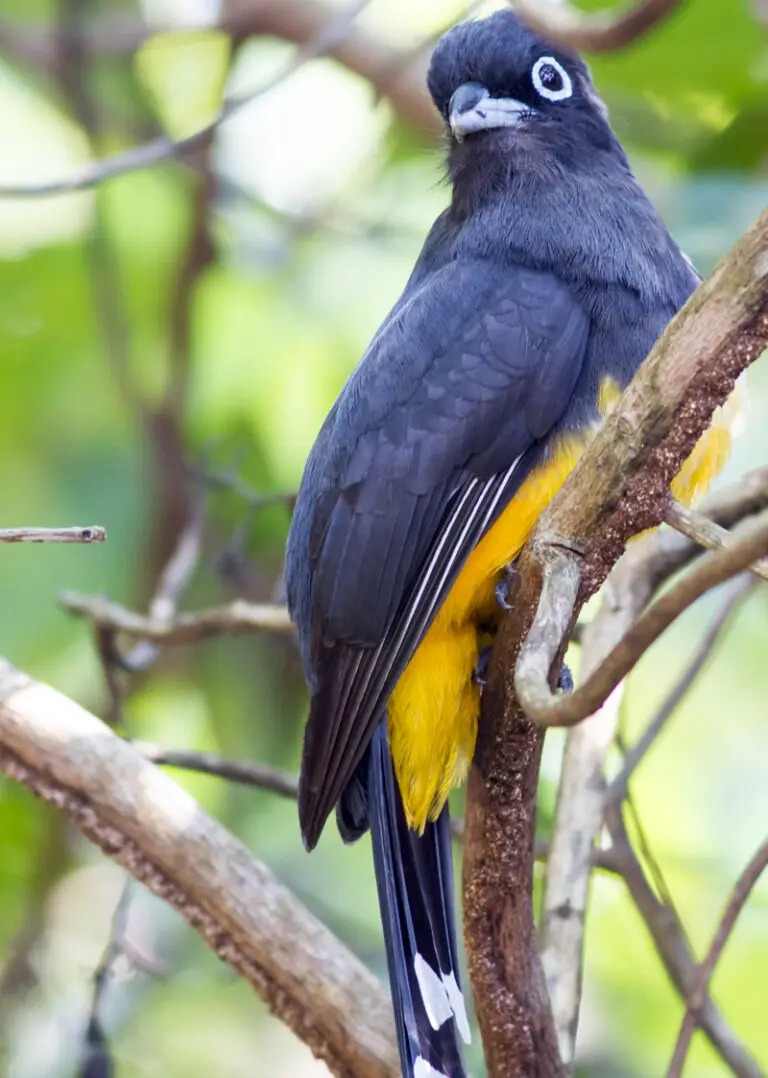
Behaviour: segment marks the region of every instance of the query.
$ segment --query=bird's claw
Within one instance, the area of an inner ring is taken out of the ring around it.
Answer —
[[[572,692],[574,688],[574,682],[572,674],[568,666],[563,662],[558,679],[557,688],[564,694],[568,694]]]
[[[478,657],[477,665],[472,674],[472,682],[477,685],[482,689],[486,684],[491,655],[491,645],[480,650]]]
[[[516,569],[512,563],[503,567],[501,571],[501,575],[495,587],[495,594],[496,600],[501,609],[507,611],[512,609],[513,604],[509,603],[509,598],[512,584],[516,576]]]

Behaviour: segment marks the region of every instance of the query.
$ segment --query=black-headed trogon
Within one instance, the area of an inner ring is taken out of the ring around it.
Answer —
[[[457,967],[447,800],[451,787],[462,781],[473,754],[479,712],[478,637],[498,620],[495,586],[610,407],[699,280],[639,186],[581,59],[533,34],[509,10],[455,27],[440,40],[432,56],[428,87],[447,128],[451,202],[432,227],[405,290],[341,391],[307,458],[287,548],[286,583],[311,695],[300,779],[299,814],[305,845],[313,848],[334,805],[342,835],[350,841],[370,828],[403,1072],[406,1078],[460,1078],[464,1073],[458,1042],[470,1035]],[[729,443],[726,419],[720,419],[674,482],[676,496],[690,500],[723,463]]]

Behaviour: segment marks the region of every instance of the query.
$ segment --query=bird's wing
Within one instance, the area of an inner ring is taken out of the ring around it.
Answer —
[[[497,269],[482,263],[453,263],[432,275],[388,322],[345,387],[325,435],[325,473],[334,476],[313,500],[313,516],[307,528],[310,592],[304,610],[315,687],[305,737],[299,800],[300,819],[306,843],[311,847],[362,756],[388,698],[473,547],[519,487],[538,445],[565,412],[581,370],[589,336],[589,318],[565,287],[552,276],[528,270]]]

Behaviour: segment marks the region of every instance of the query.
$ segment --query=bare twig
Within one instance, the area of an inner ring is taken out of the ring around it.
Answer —
[[[667,1074],[667,1078],[681,1078],[689,1045],[697,1025],[702,1024],[704,1008],[708,998],[709,986],[719,960],[740,914],[757,882],[768,865],[768,840],[759,848],[740,876],[724,911],[707,955],[697,970],[692,988],[688,997],[686,1011],[671,1062]]]
[[[745,575],[734,580],[730,586],[726,597],[684,671],[660,706],[647,728],[634,746],[626,754],[621,771],[612,781],[606,793],[606,800],[620,800],[626,796],[629,782],[634,772],[712,655],[726,625],[732,616],[753,588],[754,581]]]
[[[552,0],[509,0],[511,5],[529,25],[547,37],[579,51],[592,52],[614,51],[626,46],[654,27],[681,5],[682,0],[639,0],[618,10],[585,14],[568,2],[557,3]]]
[[[189,136],[178,140],[161,137],[108,158],[90,163],[67,178],[44,181],[40,183],[0,185],[0,198],[26,198],[50,196],[88,189],[119,176],[148,168],[172,159],[184,157],[204,146],[219,127],[241,109],[280,85],[306,63],[338,47],[348,32],[351,21],[370,0],[356,0],[349,10],[331,14],[312,38],[302,44],[295,55],[276,75],[254,90],[227,98],[214,120]]]
[[[269,791],[290,799],[296,799],[298,792],[298,779],[295,775],[279,771],[263,764],[242,762],[221,757],[215,754],[188,750],[174,750],[143,740],[131,740],[131,746],[146,759],[156,764],[183,769],[219,777],[244,785]]]
[[[710,550],[724,550],[730,541],[729,532],[704,514],[687,508],[671,497],[664,513],[664,522],[703,547]],[[763,562],[749,567],[751,572],[758,577],[768,581],[768,566]]]
[[[174,906],[201,933],[209,946],[251,983],[273,1009],[340,1078],[394,1078],[399,1073],[390,1003],[377,981],[235,838],[207,815],[188,794],[89,713],[53,689],[32,680],[4,662],[0,666],[0,769],[64,812],[86,836],[154,892]]]
[[[189,463],[187,469],[192,478],[202,486],[213,489],[230,491],[253,509],[261,509],[283,505],[292,511],[296,498],[296,492],[263,493],[257,490],[240,477],[234,469],[218,470],[202,465]]]
[[[518,696],[529,717],[543,726],[568,726],[579,722],[597,709],[653,643],[672,622],[705,592],[739,573],[768,553],[768,513],[764,513],[736,534],[726,548],[703,556],[684,578],[652,604],[587,680],[568,696],[556,697],[548,685],[549,672],[570,624],[564,604],[574,593],[574,565],[572,556],[561,553],[555,554],[545,571],[540,602],[531,632],[520,653],[515,678]]]
[[[606,823],[610,832],[618,870],[624,879],[631,897],[651,936],[658,954],[670,979],[683,998],[687,998],[692,990],[696,975],[696,966],[687,943],[684,930],[673,907],[659,900],[631,846],[619,804],[611,804],[606,811]],[[705,999],[700,1014],[700,1024],[703,1031],[723,1060],[738,1078],[766,1078],[762,1070],[741,1044],[711,1000]]]
[[[159,621],[132,611],[101,597],[85,596],[72,592],[65,592],[60,597],[60,603],[71,614],[89,619],[98,627],[167,646],[192,643],[218,635],[247,635],[264,632],[290,633],[292,626],[286,608],[275,604],[256,604],[238,600],[223,606],[210,608],[193,613],[180,614],[166,621]]]
[[[27,527],[4,529],[0,529],[0,543],[23,542],[31,542],[81,543],[86,544],[106,541],[107,537],[106,529],[101,526],[72,527],[54,528]]]

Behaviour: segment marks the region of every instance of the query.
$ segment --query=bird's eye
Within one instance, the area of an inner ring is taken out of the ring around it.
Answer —
[[[536,61],[532,69],[531,76],[534,87],[539,95],[551,101],[560,101],[568,98],[572,95],[573,89],[571,78],[562,65],[555,58],[548,56],[543,56]]]

